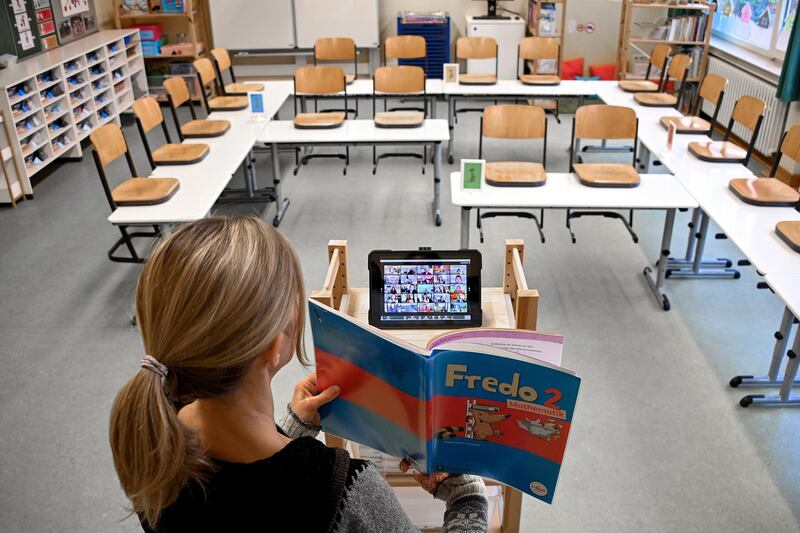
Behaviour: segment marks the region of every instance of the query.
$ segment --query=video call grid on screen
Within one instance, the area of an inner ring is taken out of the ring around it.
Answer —
[[[382,319],[391,319],[393,315],[411,315],[418,319],[428,317],[469,320],[467,273],[470,259],[459,259],[415,260],[403,259],[401,260],[382,260],[384,305],[383,310],[387,315]],[[445,314],[452,316],[441,316]]]

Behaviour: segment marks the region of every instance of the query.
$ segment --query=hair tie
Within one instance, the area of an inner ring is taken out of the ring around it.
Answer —
[[[160,376],[163,383],[166,378],[168,374],[168,368],[155,359],[156,358],[150,355],[145,355],[140,363],[140,367],[152,371]]]

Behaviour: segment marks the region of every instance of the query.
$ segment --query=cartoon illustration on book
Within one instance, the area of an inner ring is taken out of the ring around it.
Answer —
[[[449,426],[439,429],[437,433],[437,438],[444,440],[448,440],[457,436],[462,433],[465,438],[469,438],[477,440],[485,440],[490,437],[499,438],[503,438],[503,433],[492,425],[506,420],[512,415],[508,414],[499,413],[500,408],[496,407],[481,405],[477,404],[477,400],[467,400],[466,409],[465,426]]]
[[[547,419],[543,422],[541,418],[533,420],[527,418],[523,420],[517,420],[517,425],[522,429],[526,431],[531,435],[535,437],[549,442],[553,440],[559,439],[561,435],[561,431],[564,427],[563,425],[552,419]]]

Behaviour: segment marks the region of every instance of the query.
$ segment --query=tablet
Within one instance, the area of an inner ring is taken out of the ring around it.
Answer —
[[[374,251],[369,254],[370,295],[369,324],[381,328],[397,328],[416,329],[425,328],[448,329],[480,326],[482,322],[481,303],[481,253],[476,250],[442,251],[432,250],[410,251]]]

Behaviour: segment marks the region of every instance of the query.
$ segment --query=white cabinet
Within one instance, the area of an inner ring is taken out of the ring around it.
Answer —
[[[476,19],[470,15],[466,18],[467,26],[467,37],[492,37],[498,42],[498,79],[517,79],[517,59],[519,42],[525,35],[525,20],[516,17],[509,19]],[[467,60],[467,73],[487,73],[494,74],[494,60]],[[520,62],[520,73],[522,67]]]

